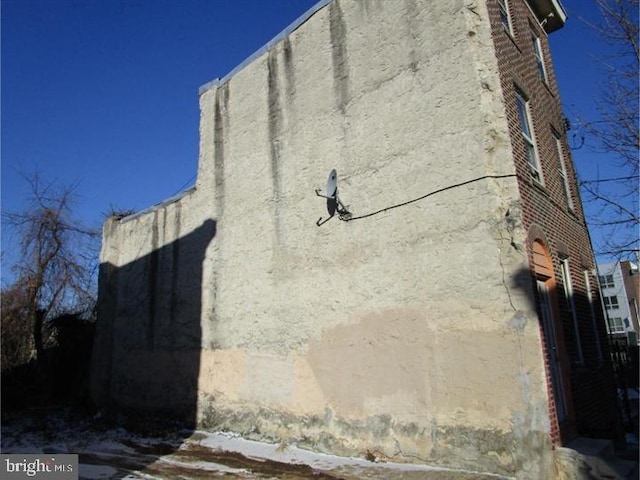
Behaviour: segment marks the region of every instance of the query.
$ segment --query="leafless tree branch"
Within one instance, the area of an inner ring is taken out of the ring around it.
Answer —
[[[597,23],[588,23],[598,34],[601,40],[609,46],[612,54],[599,61],[608,74],[608,80],[597,103],[599,118],[581,122],[590,140],[590,149],[603,155],[604,167],[610,168],[614,166],[622,173],[614,178],[585,180],[580,183],[585,201],[595,207],[595,213],[587,221],[592,225],[605,228],[603,245],[595,245],[597,253],[609,255],[617,251],[621,255],[631,251],[637,253],[640,242],[638,235],[639,218],[638,209],[638,189],[640,136],[638,110],[639,87],[638,76],[640,59],[638,11],[639,0],[595,0],[601,12],[601,21]]]
[[[11,288],[23,291],[22,297],[16,294],[12,298],[22,298],[33,325],[33,338],[38,357],[42,357],[43,343],[43,330],[46,320],[51,316],[66,311],[77,311],[79,307],[85,308],[95,302],[95,274],[98,261],[98,231],[87,227],[75,219],[72,214],[76,185],[64,185],[44,181],[37,173],[25,177],[31,192],[23,211],[2,213],[4,222],[15,230],[19,239],[20,259],[13,268],[18,278]]]

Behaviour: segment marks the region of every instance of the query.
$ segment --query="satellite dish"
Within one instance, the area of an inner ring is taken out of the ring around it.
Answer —
[[[336,169],[332,169],[329,175],[327,182],[326,192],[328,197],[337,198],[337,173]]]
[[[316,195],[327,199],[327,210],[329,217],[323,221],[321,216],[316,223],[317,226],[321,226],[333,217],[337,211],[341,218],[350,214],[340,200],[338,194],[338,188],[337,173],[336,169],[332,169],[327,180],[326,194],[321,194],[319,189],[315,190]]]

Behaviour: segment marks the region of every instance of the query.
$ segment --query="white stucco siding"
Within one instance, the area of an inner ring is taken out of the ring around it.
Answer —
[[[197,367],[198,420],[202,424],[275,439],[297,441],[319,449],[351,454],[373,449],[409,462],[419,459],[465,467],[481,465],[492,472],[511,473],[529,463],[531,441],[543,449],[548,441],[547,394],[537,321],[530,285],[517,279],[528,269],[522,242],[515,178],[485,179],[466,185],[455,185],[484,176],[514,174],[498,72],[484,2],[392,0],[366,1],[332,1],[287,37],[222,83],[214,84],[201,93],[201,153],[196,190],[174,204],[106,229],[103,259],[121,267],[213,219],[216,231],[209,243],[195,242],[192,262],[202,275],[197,278],[202,352]],[[333,167],[338,171],[340,196],[355,217],[398,205],[450,186],[450,190],[365,218],[342,222],[337,217],[318,228],[315,221],[326,216],[325,200],[315,195]],[[177,207],[181,213],[179,231],[174,228]],[[157,231],[156,244],[146,239],[150,231]]]

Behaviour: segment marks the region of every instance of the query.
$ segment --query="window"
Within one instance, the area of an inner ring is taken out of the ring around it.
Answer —
[[[599,281],[601,288],[612,288],[616,285],[614,285],[613,275],[600,275],[599,277]]]
[[[508,5],[508,0],[498,0],[498,4],[500,13],[500,19],[504,29],[513,37],[513,30],[512,32],[511,22]]]
[[[542,183],[542,178],[538,159],[535,146],[529,107],[529,102],[519,90],[516,90],[516,99],[522,136],[524,140],[526,150],[527,160],[532,177],[537,181]]]
[[[578,321],[575,303],[568,259],[561,259],[561,270],[564,292],[566,308],[571,314],[574,332],[575,344],[576,351],[575,354],[575,359],[577,363],[583,363],[583,356],[579,330]]]
[[[624,333],[626,329],[625,328],[624,323],[622,318],[618,317],[613,317],[609,318],[609,332],[612,333]]]
[[[541,81],[547,82],[546,69],[545,71],[544,59],[542,51],[542,45],[540,39],[535,31],[532,28],[531,33],[531,37],[534,55],[536,60],[537,67]]]
[[[559,159],[559,172],[561,180],[563,186],[563,190],[565,198],[568,207],[572,212],[574,209],[574,204],[572,199],[570,186],[569,179],[567,173],[564,155],[564,150],[562,146],[562,142],[560,136],[557,132],[554,132],[554,136],[555,138],[557,151]]]
[[[606,309],[618,309],[619,307],[617,296],[604,296],[603,299],[605,306]]]

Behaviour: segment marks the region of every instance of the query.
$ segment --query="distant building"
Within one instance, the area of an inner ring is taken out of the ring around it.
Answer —
[[[629,345],[637,345],[639,328],[638,317],[638,302],[640,295],[640,276],[638,272],[638,266],[629,261],[598,264],[599,283],[604,306],[607,316],[607,331],[613,339]]]
[[[105,222],[101,260],[99,315],[94,355],[93,396],[100,405],[131,411],[152,411],[182,419],[187,424],[339,454],[427,463],[514,476],[527,480],[555,478],[563,446],[579,435],[613,439],[618,432],[608,347],[593,258],[576,181],[547,36],[564,25],[566,13],[558,0],[325,0],[226,77],[201,87],[200,159],[196,185],[179,196],[138,214]],[[350,215],[336,208],[336,199],[316,196],[333,168],[337,169],[340,197]]]

